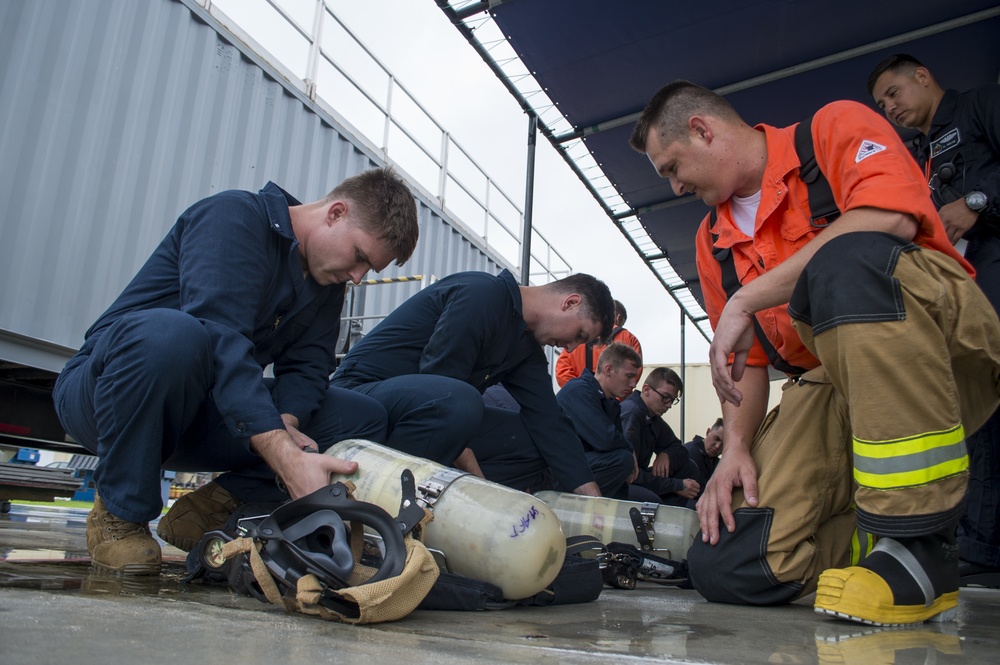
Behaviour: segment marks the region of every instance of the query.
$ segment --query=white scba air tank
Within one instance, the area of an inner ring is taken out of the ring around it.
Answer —
[[[540,491],[534,495],[549,505],[560,520],[567,536],[586,535],[593,536],[605,544],[616,542],[631,544],[639,547],[643,545],[630,513],[633,508],[637,511],[642,525],[643,537],[652,541],[652,548],[657,551],[669,550],[671,559],[684,560],[699,528],[696,511],[685,508],[585,496],[551,491]]]
[[[489,582],[501,588],[506,599],[516,600],[529,597],[543,590],[554,580],[562,565],[566,554],[566,538],[557,517],[544,502],[528,494],[514,490],[372,442],[360,440],[345,440],[331,447],[325,454],[358,463],[358,470],[350,476],[334,475],[333,481],[350,480],[356,485],[355,498],[381,507],[392,515],[398,514],[402,497],[400,477],[405,468],[412,472],[416,484],[432,501],[433,521],[424,528],[423,541],[427,547],[444,553],[450,571]]]

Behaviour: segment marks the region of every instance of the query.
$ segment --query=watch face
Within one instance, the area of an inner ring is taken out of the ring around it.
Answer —
[[[977,191],[973,191],[966,195],[965,200],[966,204],[970,210],[978,212],[984,209],[988,202],[988,198],[983,192]]]

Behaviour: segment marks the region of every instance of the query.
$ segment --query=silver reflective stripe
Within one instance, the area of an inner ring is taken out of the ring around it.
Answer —
[[[871,458],[855,453],[854,458],[854,468],[859,471],[877,475],[886,475],[894,473],[904,473],[923,470],[944,463],[963,458],[967,453],[964,439],[951,445],[939,446],[925,451],[892,457],[878,458]]]
[[[934,601],[934,592],[932,583],[924,570],[912,553],[894,539],[882,537],[871,552],[881,551],[895,558],[911,575],[921,589],[925,597],[925,606],[930,606]]]

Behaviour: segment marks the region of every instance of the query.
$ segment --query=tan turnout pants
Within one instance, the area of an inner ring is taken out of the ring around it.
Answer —
[[[955,523],[960,513],[968,474],[964,437],[979,428],[997,407],[1000,366],[1000,321],[979,289],[958,264],[941,253],[911,248],[894,254],[884,289],[906,316],[892,321],[879,314],[849,320],[835,305],[811,307],[804,321],[792,316],[799,336],[824,365],[784,384],[780,405],[767,415],[756,436],[751,451],[758,470],[759,506],[751,509],[738,489],[733,496],[738,526],[734,535],[724,531],[716,547],[696,542],[688,554],[694,586],[710,600],[756,604],[782,603],[814,591],[818,576],[824,569],[845,567],[861,559],[873,545],[867,534],[901,537],[923,535]],[[813,271],[808,278],[829,288],[830,264],[849,271],[842,255]],[[815,301],[817,291],[800,281],[792,305],[805,301],[805,287]]]

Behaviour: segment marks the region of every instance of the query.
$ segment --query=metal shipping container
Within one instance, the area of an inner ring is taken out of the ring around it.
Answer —
[[[0,264],[0,434],[59,440],[63,435],[52,415],[48,392],[56,374],[81,343],[85,331],[128,282],[177,217],[189,204],[212,193],[233,188],[256,190],[272,179],[303,201],[317,200],[345,177],[382,164],[380,156],[355,137],[289,79],[287,72],[241,42],[194,4],[175,0],[98,0],[54,2],[7,0],[0,2]],[[497,272],[508,265],[442,212],[435,199],[415,184],[421,223],[421,240],[411,261],[404,268],[390,267],[382,276],[438,276],[469,269]],[[347,302],[352,314],[366,318],[385,314],[420,288],[419,281],[356,289]]]

